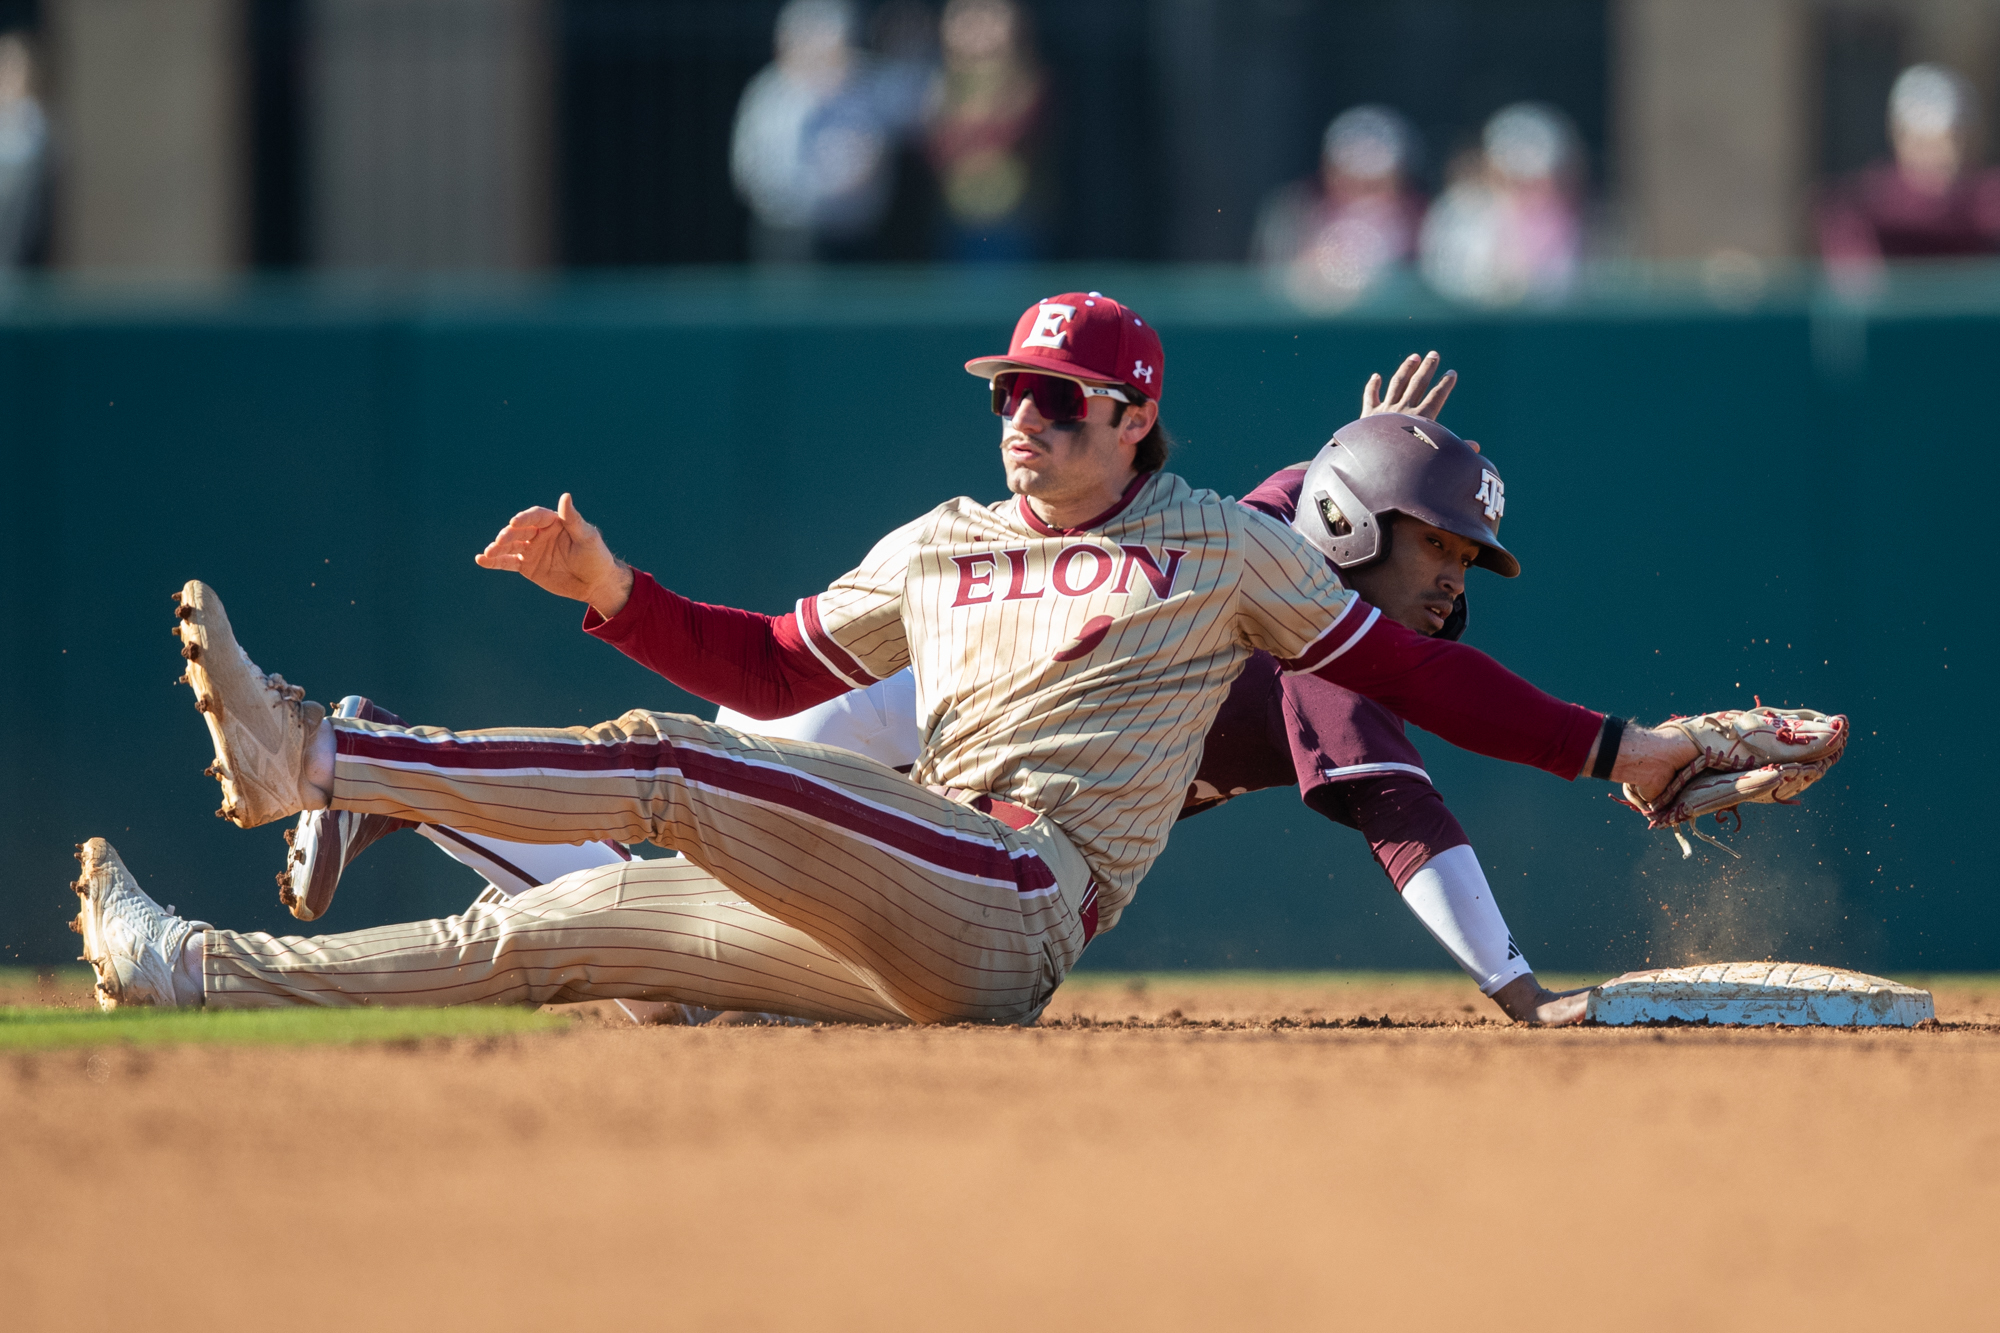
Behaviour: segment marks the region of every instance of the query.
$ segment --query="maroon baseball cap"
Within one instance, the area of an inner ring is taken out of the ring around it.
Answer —
[[[975,358],[965,364],[970,374],[988,379],[1007,370],[1038,370],[1080,379],[1130,385],[1155,402],[1162,396],[1164,369],[1163,347],[1156,331],[1129,308],[1097,292],[1071,292],[1035,303],[1019,318],[1006,355]]]

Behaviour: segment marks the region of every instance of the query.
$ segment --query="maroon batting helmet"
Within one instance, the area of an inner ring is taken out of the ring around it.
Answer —
[[[1482,550],[1475,563],[1510,578],[1520,574],[1519,561],[1498,542],[1498,526],[1504,510],[1504,486],[1494,463],[1437,422],[1401,414],[1383,413],[1361,418],[1339,429],[1308,466],[1293,527],[1340,568],[1357,567],[1388,554],[1391,514],[1400,512],[1479,544]]]

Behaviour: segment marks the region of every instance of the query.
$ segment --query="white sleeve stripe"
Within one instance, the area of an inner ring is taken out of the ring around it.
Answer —
[[[1360,605],[1360,598],[1357,596],[1350,599],[1337,616],[1294,657],[1289,660],[1296,662],[1302,662],[1310,659],[1315,649],[1330,638],[1347,618],[1355,606]]]
[[[858,679],[837,667],[817,641],[814,631],[817,627],[805,609],[805,599],[800,599],[794,613],[798,621],[803,641],[830,674],[857,689],[864,689],[875,682],[871,679],[864,680]]]
[[[1396,772],[1412,774],[1422,779],[1427,783],[1431,782],[1426,771],[1417,765],[1388,761],[1377,762],[1320,769],[1321,776],[1328,780],[1338,780]]]
[[[1342,656],[1359,642],[1382,616],[1379,608],[1371,607],[1370,613],[1361,626],[1337,649],[1324,660],[1329,662]]]
[[[1286,669],[1284,675],[1308,674],[1318,670],[1348,652],[1370,630],[1380,617],[1380,608],[1371,607],[1370,612],[1361,625],[1338,647],[1317,660],[1310,660],[1310,652],[1295,660],[1297,664]],[[1334,632],[1331,626],[1326,635],[1321,636],[1321,643]],[[1335,628],[1341,622],[1335,621]],[[1359,605],[1358,599],[1353,605]]]

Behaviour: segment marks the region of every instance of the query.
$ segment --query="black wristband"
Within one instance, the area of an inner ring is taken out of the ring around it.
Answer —
[[[1595,761],[1589,776],[1602,780],[1610,781],[1627,721],[1614,715],[1606,715],[1602,724]]]

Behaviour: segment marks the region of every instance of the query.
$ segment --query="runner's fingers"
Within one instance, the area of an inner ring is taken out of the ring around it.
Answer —
[[[1457,378],[1456,371],[1452,370],[1445,373],[1411,414],[1435,420],[1443,408],[1455,386]]]
[[[1393,374],[1389,382],[1386,395],[1387,401],[1392,408],[1402,403],[1405,390],[1420,363],[1420,358],[1414,353],[1405,357]]]
[[[1406,405],[1416,403],[1422,399],[1439,363],[1439,354],[1432,350],[1424,356],[1412,375],[1401,401]]]

